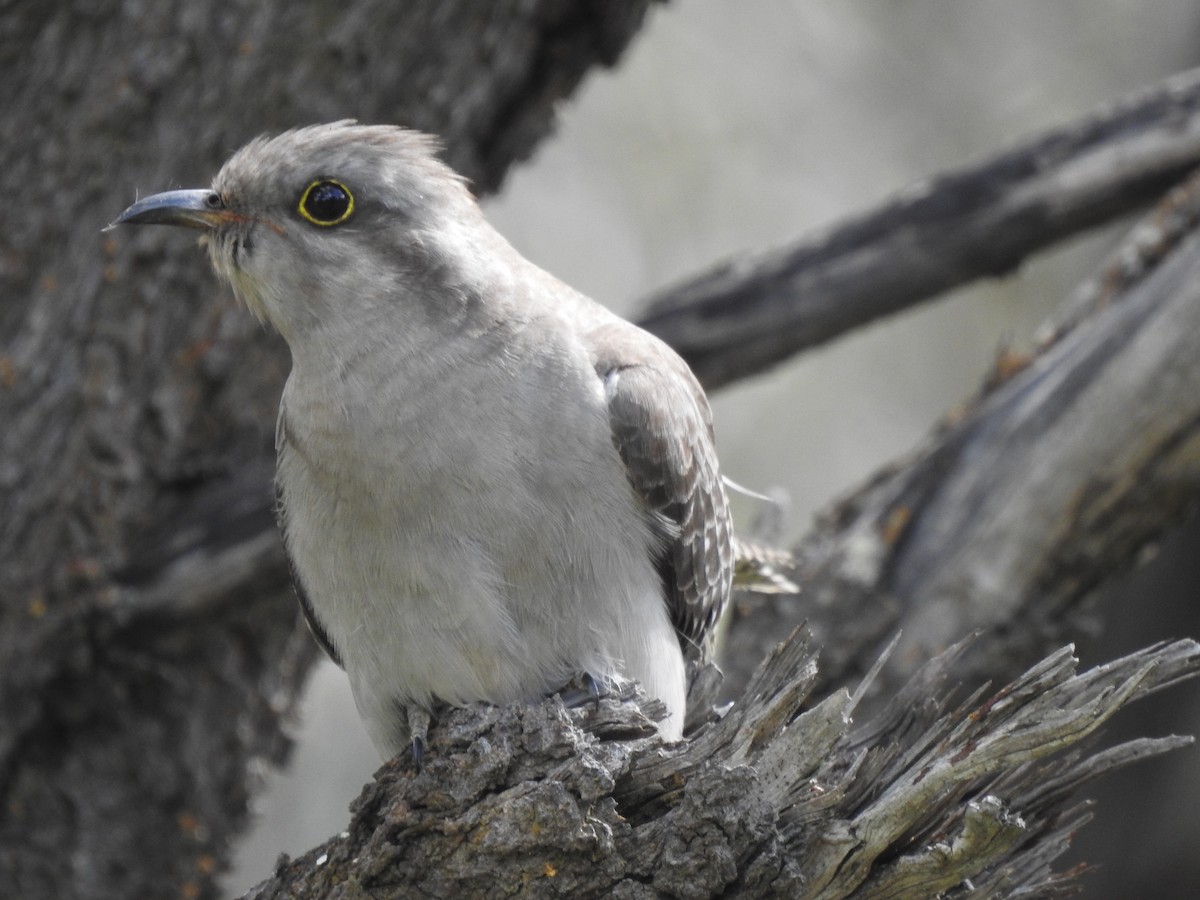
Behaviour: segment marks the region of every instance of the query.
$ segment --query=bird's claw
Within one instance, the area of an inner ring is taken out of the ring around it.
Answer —
[[[584,671],[558,693],[567,708],[576,709],[589,705],[595,710],[599,709],[600,700],[603,692],[599,683],[590,673]]]
[[[406,710],[410,737],[410,746],[413,762],[417,771],[421,771],[423,767],[431,718],[429,713],[420,707],[410,707]]]

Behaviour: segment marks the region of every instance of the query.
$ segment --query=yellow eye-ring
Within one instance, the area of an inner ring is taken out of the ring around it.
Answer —
[[[328,179],[322,179],[313,182],[305,189],[300,199],[298,208],[301,215],[310,222],[325,227],[337,225],[346,221],[353,213],[355,205],[353,195],[347,187],[339,182]]]

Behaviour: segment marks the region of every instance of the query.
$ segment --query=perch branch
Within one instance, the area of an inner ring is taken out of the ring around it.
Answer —
[[[1070,648],[1059,650],[993,695],[958,698],[946,686],[963,646],[951,648],[915,673],[904,693],[920,702],[894,705],[861,725],[853,724],[850,695],[842,690],[805,709],[818,670],[809,635],[798,631],[759,667],[742,701],[683,745],[662,746],[642,708],[630,694],[606,698],[598,710],[567,710],[556,697],[538,706],[480,707],[451,711],[433,733],[430,761],[419,774],[394,761],[384,766],[355,803],[348,829],[296,860],[282,859],[271,878],[246,895],[254,899],[335,896],[448,896],[799,897],[803,898],[969,896],[968,884],[992,897],[1019,896],[1068,883],[1048,867],[1086,815],[1071,798],[1075,788],[1104,771],[1184,745],[1189,739],[1143,740],[1098,753],[1061,753],[1097,731],[1117,709],[1159,687],[1200,672],[1200,647],[1189,640],[1155,646],[1079,675]]]

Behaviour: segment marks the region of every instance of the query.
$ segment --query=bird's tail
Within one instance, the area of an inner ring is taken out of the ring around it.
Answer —
[[[798,594],[801,588],[786,574],[796,570],[796,560],[788,551],[738,537],[734,537],[734,563],[733,590],[765,594]]]

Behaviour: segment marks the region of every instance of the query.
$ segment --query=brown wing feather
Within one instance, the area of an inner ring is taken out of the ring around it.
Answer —
[[[596,369],[604,384],[614,444],[624,462],[631,485],[664,537],[658,563],[672,617],[688,658],[708,658],[715,626],[729,597],[733,568],[733,539],[729,512],[718,468],[709,406],[700,386],[680,358],[653,337],[622,322],[592,332]]]

